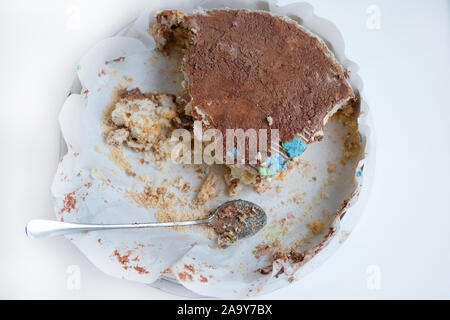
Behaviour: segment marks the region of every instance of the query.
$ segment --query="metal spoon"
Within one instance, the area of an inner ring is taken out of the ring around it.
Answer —
[[[243,229],[235,236],[239,239],[252,236],[264,227],[267,219],[266,214],[262,208],[251,202],[243,200],[232,200],[222,204],[207,218],[197,220],[174,222],[156,222],[146,223],[124,224],[88,224],[68,223],[49,220],[31,220],[26,226],[25,230],[28,237],[33,238],[39,238],[57,236],[71,233],[80,232],[101,230],[122,229],[148,228],[155,227],[172,227],[205,224],[211,225],[218,220],[219,212],[226,207],[231,206],[241,209],[250,208],[254,214],[246,218],[242,222]]]

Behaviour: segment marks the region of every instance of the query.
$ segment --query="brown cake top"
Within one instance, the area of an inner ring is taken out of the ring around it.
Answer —
[[[325,44],[316,37],[293,22],[267,13],[243,10],[212,10],[204,14],[187,15],[183,17],[183,24],[193,31],[192,46],[184,51],[182,66],[189,80],[189,93],[195,106],[208,117],[211,126],[220,130],[224,133],[226,129],[279,129],[281,141],[290,140],[305,129],[313,134],[322,129],[324,117],[337,105],[353,97],[353,92],[345,77],[344,70],[335,60]]]

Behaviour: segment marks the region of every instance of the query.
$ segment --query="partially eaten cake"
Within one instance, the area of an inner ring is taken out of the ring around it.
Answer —
[[[157,14],[157,23],[150,28],[158,49],[166,55],[175,49],[182,54],[181,68],[185,78],[184,91],[180,98],[186,114],[202,122],[204,127],[216,129],[221,132],[225,140],[227,129],[266,129],[271,137],[271,129],[279,129],[279,142],[271,145],[265,154],[258,153],[244,163],[229,164],[225,176],[232,195],[242,182],[261,188],[268,179],[279,175],[288,165],[291,159],[299,156],[308,144],[321,139],[325,124],[335,112],[352,101],[355,95],[346,78],[347,74],[323,41],[318,37],[292,20],[260,11],[222,9],[191,14],[187,14],[174,10],[165,10]]]

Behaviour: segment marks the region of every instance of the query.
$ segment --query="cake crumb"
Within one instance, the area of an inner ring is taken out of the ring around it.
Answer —
[[[230,167],[226,166],[224,169],[224,173],[223,177],[228,187],[229,195],[232,196],[237,196],[243,188],[243,184],[240,180],[239,178],[236,178],[232,176]]]
[[[110,151],[109,155],[108,153],[108,158],[113,162],[127,174],[131,176],[136,176],[135,172],[132,170],[132,166],[131,165],[126,159],[122,149],[122,146],[111,146]]]
[[[156,159],[166,159],[172,149],[172,145],[168,142],[170,139],[170,133],[174,129],[173,122],[177,117],[177,106],[175,96],[169,94],[153,93],[143,93],[137,88],[130,90],[118,90],[113,102],[103,115],[103,128],[106,143],[113,146],[120,146],[123,144],[134,150],[139,152],[150,151],[154,151]]]
[[[127,139],[129,135],[129,131],[125,129],[121,128],[122,129],[113,130],[108,132],[105,136],[106,143],[110,145],[119,146]]]
[[[142,192],[132,191],[126,191],[125,195],[132,199],[139,207],[143,207],[147,209],[151,209],[155,208],[162,209],[170,209],[174,207],[176,203],[174,194],[167,191],[167,188],[163,187],[157,187],[147,184]]]
[[[216,177],[214,173],[210,172],[205,180],[202,185],[194,201],[195,204],[203,204],[217,196],[216,189]]]
[[[273,118],[269,116],[266,118],[266,119],[268,123],[269,126],[272,126],[273,122]]]
[[[345,137],[343,147],[344,153],[341,159],[340,158],[340,163],[345,165],[348,160],[359,155],[361,150],[361,137],[358,128],[359,106],[355,103],[358,101],[352,101],[354,102],[349,104],[337,112],[336,115],[337,119],[348,129],[348,131]]]
[[[185,180],[181,177],[178,177],[176,181],[175,182],[175,187],[181,191],[183,192],[187,192],[190,191],[191,187],[190,183],[183,181]]]
[[[328,172],[331,173],[335,172],[337,169],[337,165],[333,163],[330,162],[328,165]]]
[[[319,220],[317,221],[312,221],[308,226],[313,234],[316,235],[320,233],[323,229],[324,226],[324,222]]]

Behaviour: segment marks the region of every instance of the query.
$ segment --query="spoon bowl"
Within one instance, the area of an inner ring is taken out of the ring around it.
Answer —
[[[217,207],[216,209],[210,217],[209,225],[212,226],[219,236],[219,243],[222,242],[220,237],[228,237],[232,244],[236,240],[252,236],[259,232],[266,224],[267,218],[265,211],[259,206],[251,202],[240,199],[226,202]]]

